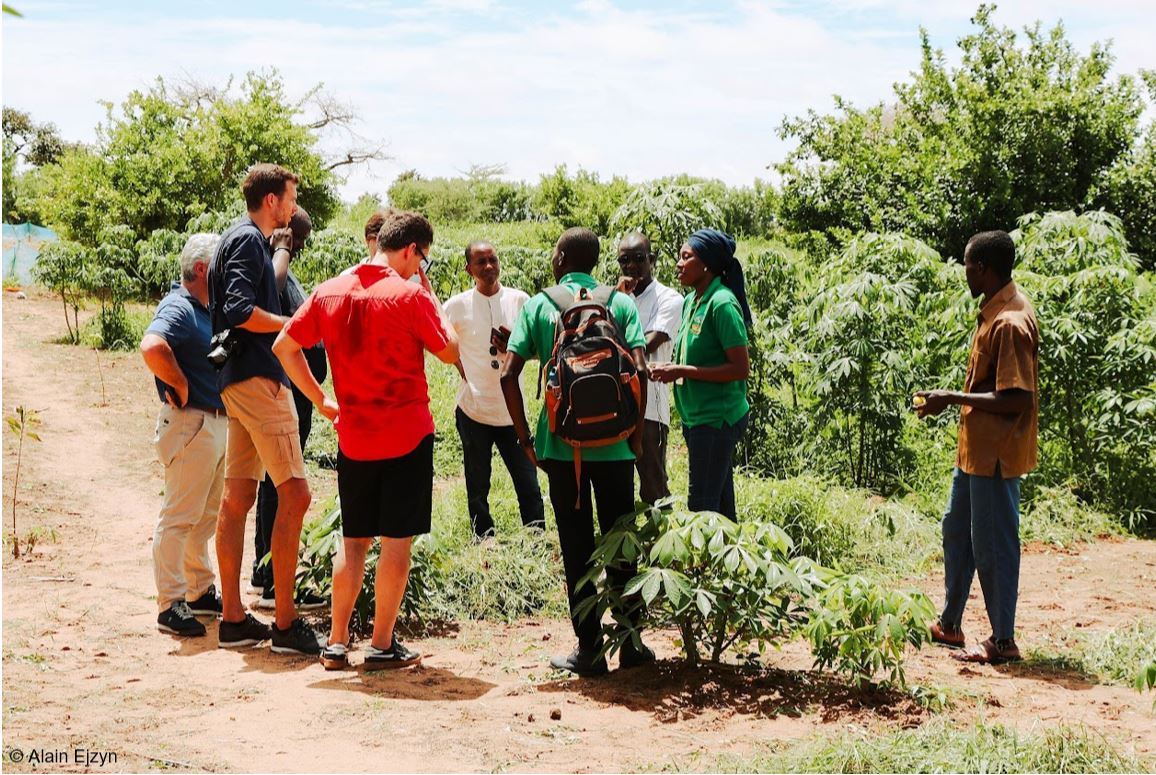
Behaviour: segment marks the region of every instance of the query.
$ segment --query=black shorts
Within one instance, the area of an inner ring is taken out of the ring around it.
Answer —
[[[406,538],[430,532],[432,511],[433,461],[434,434],[424,438],[414,450],[401,457],[370,461],[350,460],[339,451],[337,460],[338,488],[342,513],[343,536],[350,538],[368,538],[377,537]]]

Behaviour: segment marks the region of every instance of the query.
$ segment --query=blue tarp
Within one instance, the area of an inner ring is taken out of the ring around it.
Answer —
[[[55,241],[60,238],[50,229],[30,223],[16,224],[3,223],[2,276],[5,285],[31,282],[31,269],[36,263],[41,244],[47,241]]]

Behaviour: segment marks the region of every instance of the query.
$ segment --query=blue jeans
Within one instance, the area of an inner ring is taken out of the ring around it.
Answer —
[[[491,482],[493,448],[496,447],[511,477],[518,500],[521,519],[524,526],[544,527],[544,510],[542,496],[537,477],[536,469],[518,443],[513,426],[492,426],[476,422],[457,407],[455,411],[455,421],[462,442],[467,501],[473,532],[479,537],[493,534],[495,528],[488,502]]]
[[[682,428],[687,445],[689,462],[689,478],[688,507],[690,511],[715,511],[735,521],[736,515],[733,475],[733,453],[748,424],[749,413],[732,425],[724,423],[720,429],[705,425]]]
[[[946,600],[940,620],[945,626],[959,628],[974,576],[978,573],[993,636],[997,640],[1013,638],[1020,566],[1019,522],[1020,478],[1003,479],[997,466],[994,477],[967,474],[957,468],[954,473],[950,498],[942,523]]]

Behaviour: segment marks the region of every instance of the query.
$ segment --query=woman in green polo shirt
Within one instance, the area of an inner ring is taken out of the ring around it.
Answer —
[[[659,382],[674,382],[674,401],[682,420],[689,458],[689,482],[688,507],[693,511],[715,511],[735,520],[736,516],[733,477],[733,452],[747,425],[749,410],[745,384],[749,373],[748,330],[751,320],[740,262],[734,257],[735,241],[728,235],[712,228],[696,231],[681,248],[676,271],[679,281],[694,290],[685,297],[680,328],[675,344],[675,363],[650,366],[650,378]]]

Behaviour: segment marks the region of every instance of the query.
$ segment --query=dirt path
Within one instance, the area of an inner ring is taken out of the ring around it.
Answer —
[[[670,663],[594,681],[559,680],[544,665],[549,655],[571,645],[566,622],[549,620],[508,627],[471,623],[419,645],[428,654],[423,669],[393,673],[328,673],[312,660],[274,657],[266,648],[240,653],[216,649],[215,624],[204,639],[180,640],[156,632],[150,543],[162,480],[150,443],[156,408],[145,369],[135,353],[100,355],[89,350],[48,343],[61,328],[59,308],[47,299],[15,300],[7,293],[3,303],[3,407],[7,415],[18,403],[42,411],[41,443],[26,443],[20,485],[20,535],[35,527],[41,538],[29,557],[15,562],[5,550],[3,570],[3,720],[5,749],[90,748],[118,755],[99,771],[170,769],[261,771],[615,771],[744,751],[769,740],[807,735],[827,724],[919,723],[925,714],[909,700],[867,706],[830,679],[796,670],[808,667],[806,651],[792,644],[773,659],[777,668],[755,678],[728,669],[686,671]],[[1125,688],[1089,684],[1067,673],[1019,668],[963,668],[935,649],[913,656],[908,672],[915,683],[952,686],[962,698],[957,712],[1020,726],[1083,721],[1151,755],[1156,751],[1156,721],[1151,700]],[[1156,617],[1156,543],[1099,543],[1072,554],[1034,552],[1025,557],[1020,608],[1025,645],[1036,632],[1079,626],[1120,626],[1141,616]],[[4,434],[5,533],[9,532],[15,437]],[[982,635],[981,606],[973,603],[965,627]],[[660,658],[675,655],[669,634],[654,638]],[[334,489],[330,475],[313,482],[325,495]],[[30,765],[11,762],[4,769],[28,771]]]

